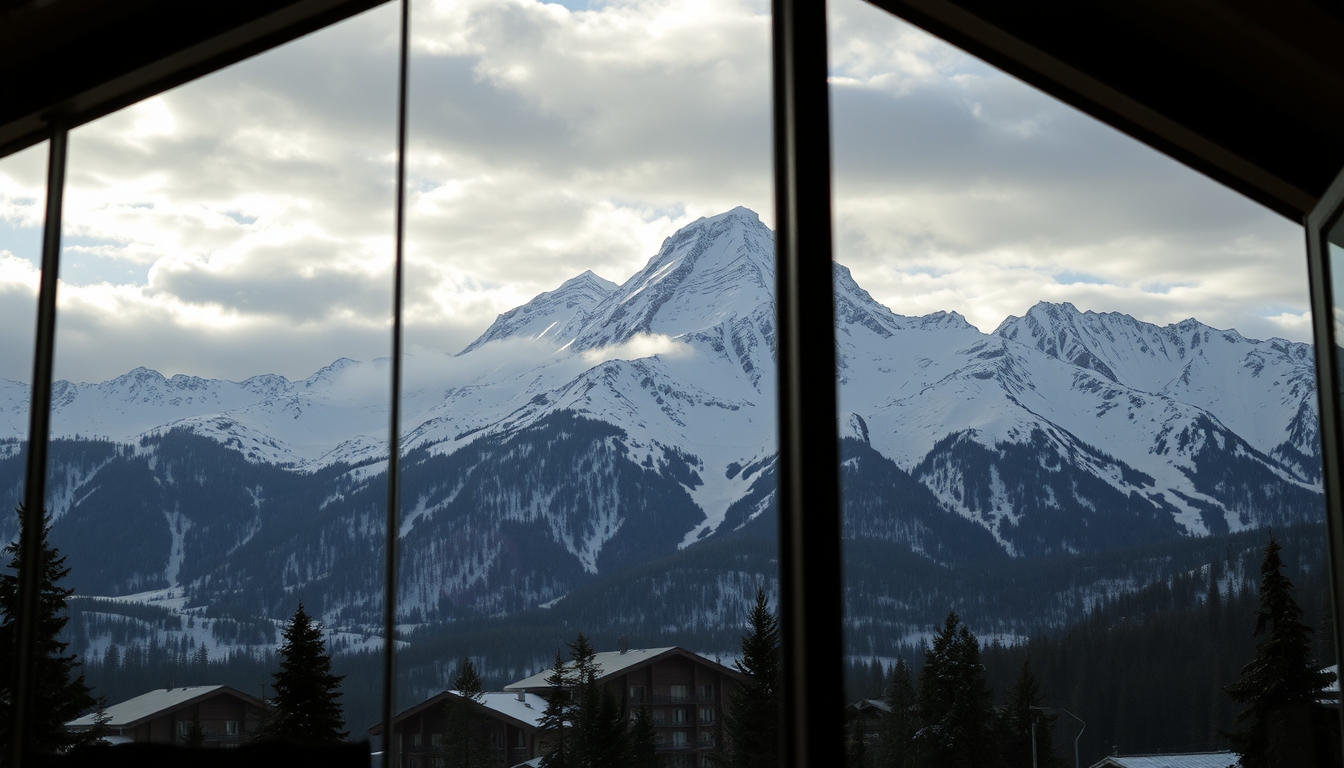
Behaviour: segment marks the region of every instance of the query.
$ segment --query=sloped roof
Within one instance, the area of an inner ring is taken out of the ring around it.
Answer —
[[[518,725],[533,728],[538,728],[547,703],[543,697],[530,693],[524,693],[522,702],[517,692],[486,692],[479,703],[482,707],[511,720]],[[406,709],[394,716],[394,723],[419,713],[444,701],[449,697],[461,697],[458,691],[445,690]],[[368,728],[368,733],[375,736],[382,734],[382,723],[378,723]]]
[[[1125,756],[1110,756],[1095,764],[1092,768],[1232,768],[1237,765],[1239,759],[1236,753],[1228,751],[1215,752]]]
[[[885,713],[890,713],[890,708],[884,701],[873,699],[865,699],[849,704],[846,708],[860,712],[865,712],[873,710],[878,710]]]
[[[260,700],[224,685],[198,686],[154,690],[106,708],[106,714],[110,718],[106,726],[113,728],[124,728],[133,727],[155,717],[195,702],[221,693],[239,698],[255,706],[263,706]],[[65,723],[67,728],[86,728],[94,726],[95,713],[90,713]]]
[[[741,673],[718,662],[680,647],[675,646],[649,649],[631,649],[624,652],[615,651],[596,653],[593,659],[601,672],[598,678],[600,680],[655,661],[674,656],[680,656],[715,668],[719,671],[735,678],[742,678]],[[537,689],[550,687],[545,679],[551,674],[551,670],[547,669],[506,686],[505,691]],[[571,667],[574,662],[568,662],[565,667]]]

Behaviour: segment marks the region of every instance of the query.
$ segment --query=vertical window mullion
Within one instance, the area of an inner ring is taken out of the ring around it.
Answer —
[[[1334,327],[1337,299],[1333,295],[1327,228],[1340,216],[1344,216],[1344,172],[1340,172],[1315,208],[1304,220],[1307,244],[1309,287],[1312,313],[1322,461],[1322,484],[1325,497],[1328,559],[1334,648],[1337,659],[1344,658],[1344,627],[1340,618],[1344,613],[1344,420],[1342,411],[1339,349]],[[1344,741],[1344,709],[1340,709],[1341,737]]]
[[[21,768],[27,747],[29,705],[33,695],[33,666],[37,631],[36,620],[41,574],[40,545],[44,514],[56,321],[56,298],[59,270],[63,199],[68,141],[68,126],[63,118],[51,120],[46,200],[30,410],[30,422],[27,448],[23,519],[20,530],[20,557],[24,567],[18,575],[18,612],[16,624],[14,686],[12,691],[10,734],[10,766]]]
[[[774,0],[772,11],[773,43],[774,130],[779,441],[778,478],[780,603],[783,701],[781,745],[784,766],[833,766],[843,738],[843,630],[838,417],[836,383],[832,259],[830,144],[825,2],[814,0]]]
[[[393,309],[388,476],[387,502],[385,528],[384,617],[382,721],[383,766],[398,766],[398,742],[393,737],[393,719],[395,703],[395,643],[398,581],[399,487],[399,468],[401,405],[404,267],[408,56],[410,0],[401,0],[397,108],[395,220],[393,272]]]

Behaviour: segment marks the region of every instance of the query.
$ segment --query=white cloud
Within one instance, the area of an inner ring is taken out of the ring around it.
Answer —
[[[591,366],[613,359],[630,360],[656,356],[661,356],[672,359],[686,358],[693,354],[693,349],[687,344],[662,334],[638,333],[624,343],[584,351],[582,355],[585,362]]]
[[[444,0],[417,4],[413,25],[407,332],[410,343],[449,354],[463,348],[499,314],[587,269],[619,282],[633,273],[674,229],[698,217],[746,204],[771,223],[769,4],[748,0],[619,0],[576,11],[531,0]],[[387,5],[81,128],[72,135],[58,364],[61,375],[88,380],[112,377],[135,365],[235,379],[266,371],[301,377],[340,356],[368,359],[387,356],[394,159],[396,8]],[[906,315],[953,308],[985,329],[1045,298],[1168,322],[1191,316],[1253,335],[1307,338],[1306,295],[1300,228],[859,0],[835,0],[831,26],[837,255],[875,297]],[[0,294],[6,298],[0,377],[28,378],[34,252],[41,223],[45,150],[36,148],[0,161],[0,250]]]

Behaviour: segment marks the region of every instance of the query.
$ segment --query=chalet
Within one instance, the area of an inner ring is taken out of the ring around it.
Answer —
[[[540,719],[547,703],[541,696],[524,692],[488,692],[480,701],[470,704],[489,718],[488,732],[500,765],[512,766],[538,757],[542,754],[539,733]],[[397,763],[400,768],[428,768],[440,764],[446,725],[447,705],[451,701],[470,702],[456,691],[444,691],[395,715],[393,719],[393,731],[397,740]],[[379,723],[368,729],[369,736],[382,736],[383,726]]]
[[[680,647],[650,648],[597,653],[594,660],[601,671],[598,682],[611,688],[621,702],[627,720],[641,707],[649,709],[660,742],[659,751],[667,766],[698,768],[709,764],[708,755],[716,748],[721,728],[720,723],[732,686],[744,677],[738,671]],[[550,669],[504,687],[506,691],[528,693],[544,697],[551,689],[546,682]]]
[[[1124,756],[1109,756],[1094,764],[1091,768],[1233,768],[1238,765],[1239,758],[1236,753],[1228,751],[1218,752],[1182,753]]]
[[[879,736],[882,720],[891,710],[884,701],[872,699],[864,699],[847,705],[845,710],[846,736],[847,744],[860,736],[865,745],[870,747],[875,745]]]
[[[258,731],[266,706],[262,700],[223,685],[170,688],[152,691],[106,708],[102,714],[106,718],[103,724],[112,743],[144,743],[181,744],[185,742],[194,721],[199,721],[204,735],[204,747],[237,747],[248,736]],[[64,724],[67,731],[84,732],[96,727],[97,713],[91,713]]]

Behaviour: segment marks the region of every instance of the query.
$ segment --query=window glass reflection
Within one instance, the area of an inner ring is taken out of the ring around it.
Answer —
[[[1221,734],[1252,732],[1262,724],[1238,714],[1255,705],[1260,683],[1242,684],[1271,628],[1252,638],[1256,613],[1289,593],[1301,610],[1303,643],[1295,660],[1302,700],[1329,699],[1320,671],[1334,662],[1327,620],[1321,465],[1308,296],[1300,227],[860,1],[830,5],[831,75],[835,143],[836,295],[845,541],[848,662],[846,751],[855,765],[1031,764],[1033,727],[1042,763],[1071,764],[1091,765],[1106,755],[1248,750],[1247,741]],[[1324,706],[1305,707],[1293,762],[1336,739]]]

